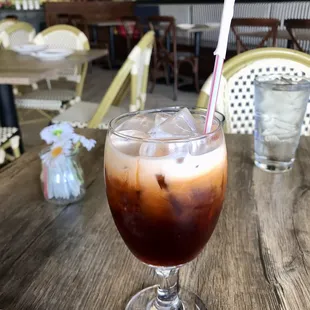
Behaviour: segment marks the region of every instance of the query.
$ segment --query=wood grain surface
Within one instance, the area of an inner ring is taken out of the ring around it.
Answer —
[[[105,131],[83,130],[84,134],[97,140],[97,147],[91,152],[82,152],[81,157],[86,177],[87,193],[83,202],[65,207],[56,207],[44,202],[39,183],[40,165],[37,148],[23,155],[19,160],[3,169],[0,174],[0,309],[9,310],[87,309],[122,310],[132,295],[141,289],[157,282],[153,271],[131,255],[118,234],[111,216],[105,195],[103,175],[103,160]],[[211,310],[253,310],[278,309],[306,310],[310,308],[310,190],[310,138],[302,137],[293,171],[283,174],[269,174],[253,166],[253,137],[245,135],[227,135],[228,160],[229,164],[228,187],[224,208],[212,238],[199,257],[181,269],[180,281],[181,286],[196,292]]]
[[[89,51],[83,51],[77,52],[59,61],[43,61],[31,56],[20,55],[14,51],[8,50],[0,49],[0,84],[28,85],[46,78],[52,78],[57,77],[57,72],[65,67],[77,65],[92,61],[106,55],[109,52],[105,49],[93,49]]]

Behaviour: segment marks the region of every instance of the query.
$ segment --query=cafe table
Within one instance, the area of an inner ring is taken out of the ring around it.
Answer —
[[[118,233],[110,213],[104,187],[103,166],[105,131],[84,129],[79,132],[98,141],[96,147],[91,152],[81,151],[81,161],[85,172],[87,192],[84,201],[59,208],[44,201],[40,186],[40,161],[37,155],[41,147],[34,148],[0,171],[0,309],[10,310],[39,309],[46,310],[53,309],[73,310],[80,309],[123,310],[130,297],[143,288],[158,283],[153,270],[136,259],[128,250]],[[310,138],[302,137],[292,172],[278,174],[266,173],[253,165],[253,137],[249,135],[226,135],[228,154],[228,186],[222,213],[211,239],[199,257],[180,269],[180,285],[198,294],[206,304],[209,310],[281,310],[308,310],[310,302]]]
[[[15,106],[12,85],[30,85],[44,79],[50,79],[57,78],[57,73],[59,70],[64,68],[82,64],[86,62],[90,62],[103,56],[107,55],[107,50],[103,49],[95,49],[87,51],[78,51],[66,58],[56,61],[44,61],[29,55],[22,55],[10,50],[0,49],[0,124],[4,127],[15,127],[19,129],[19,135],[21,136],[16,109]],[[23,145],[21,141],[21,151],[23,151]]]

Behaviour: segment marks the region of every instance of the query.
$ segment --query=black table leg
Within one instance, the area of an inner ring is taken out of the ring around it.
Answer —
[[[115,64],[115,49],[114,32],[114,26],[110,26],[108,27],[109,29],[109,49],[111,64],[112,62],[112,68]]]
[[[194,39],[195,37],[195,57],[199,58],[200,56],[200,52],[201,36],[201,32],[195,32]]]
[[[287,42],[287,48],[292,49],[294,48],[293,41],[290,39],[288,39]]]
[[[194,46],[195,50],[194,52],[195,58],[196,56],[199,60],[200,55],[201,37],[202,32],[195,32],[194,35],[194,42],[195,40]],[[178,87],[178,89],[182,91],[192,92],[196,92],[196,88],[194,84],[184,84]]]
[[[4,85],[0,85],[0,122],[2,127],[14,127],[18,128],[18,133],[21,139],[20,142],[20,150],[22,154],[24,150],[24,149],[22,141],[21,132],[19,125],[17,113],[14,100],[13,90],[11,85],[2,84]]]

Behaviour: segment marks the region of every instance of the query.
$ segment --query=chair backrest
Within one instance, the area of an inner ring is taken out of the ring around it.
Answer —
[[[242,28],[246,27],[250,27],[254,29],[266,29],[266,33],[261,40],[255,47],[264,47],[265,43],[268,43],[268,39],[272,39],[272,46],[275,47],[276,45],[277,34],[278,26],[280,25],[280,21],[278,19],[264,18],[233,18],[231,22],[231,29],[234,34],[236,38],[237,54],[241,53],[242,51],[246,51],[253,47],[247,46],[242,39]]]
[[[87,19],[86,21],[85,17],[79,14],[58,14],[57,17],[57,24],[65,24],[73,26],[84,32],[84,33],[89,40],[89,33]]]
[[[0,21],[0,33],[8,27],[16,23],[16,20],[9,18],[5,18],[5,19]]]
[[[171,16],[152,16],[148,18],[149,26],[151,30],[155,32],[155,36],[156,38],[154,46],[154,57],[156,57],[158,65],[162,63],[170,63],[171,65],[173,62],[176,67],[177,63],[177,50],[176,33],[176,29],[175,18]],[[170,49],[172,45],[172,50]]]
[[[143,28],[140,22],[140,21],[139,17],[135,16],[123,16],[120,18],[120,22],[121,20],[123,27],[125,37],[126,35],[127,51],[129,52],[131,51],[133,43],[133,41],[139,39],[143,34]]]
[[[45,44],[51,48],[59,48],[70,49],[76,51],[86,51],[90,48],[88,40],[85,34],[77,28],[70,25],[56,25],[48,28],[41,32],[35,37],[34,42],[37,44]],[[81,97],[88,66],[87,62],[81,66],[67,67],[58,73],[58,77],[64,78],[69,81],[75,82],[77,85],[76,91],[77,93],[77,97]]]
[[[223,72],[220,87],[220,91],[217,104],[217,110],[226,116],[225,132],[231,133],[252,134],[254,130],[255,119],[254,118],[255,109],[254,104],[254,80],[257,76],[279,74],[292,75],[310,77],[310,55],[290,49],[282,48],[262,48],[245,52],[232,58],[226,62],[223,67]],[[197,106],[207,108],[211,85],[211,75],[203,86],[199,96]],[[310,105],[308,105],[302,128],[302,135],[310,135]]]
[[[15,22],[12,24],[0,33],[0,40],[1,44],[4,48],[8,49],[16,45],[25,44],[32,42],[34,38],[35,34],[35,30],[31,24],[24,22]]]
[[[302,43],[298,41],[303,41],[303,34],[307,36],[309,41],[310,23],[310,19],[287,19],[283,22],[292,40],[293,46],[297,50],[305,52],[305,51],[302,47]]]
[[[149,30],[142,38],[136,46],[132,50],[111,84],[101,102],[95,114],[88,125],[91,128],[97,128],[105,115],[112,104],[119,104],[130,88],[131,95],[130,100],[130,111],[135,111],[144,109],[146,97],[149,69],[150,62],[154,41],[154,32]]]

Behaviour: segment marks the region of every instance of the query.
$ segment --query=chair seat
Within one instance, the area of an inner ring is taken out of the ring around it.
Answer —
[[[57,116],[52,119],[52,123],[66,122],[70,123],[74,127],[83,128],[87,127],[88,123],[91,119],[97,110],[100,104],[89,102],[85,102],[81,101],[72,106],[66,110],[61,114]],[[100,129],[107,129],[110,121],[114,118],[129,111],[125,108],[118,107],[114,106],[111,106],[98,127]]]
[[[75,90],[57,89],[52,89],[50,90],[38,90],[30,92],[16,98],[15,100],[16,106],[20,108],[35,109],[49,110],[56,111],[61,109],[62,104],[70,101],[75,98]]]
[[[0,127],[0,145],[1,145],[9,140],[18,130],[17,128],[13,127]]]

